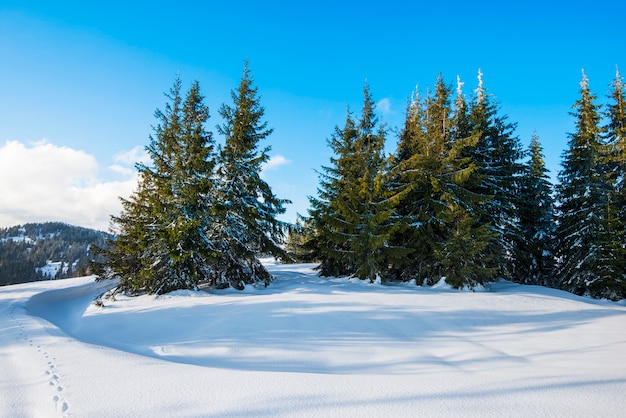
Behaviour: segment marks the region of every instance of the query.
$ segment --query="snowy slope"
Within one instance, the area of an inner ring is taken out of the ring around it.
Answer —
[[[493,416],[624,416],[626,412],[626,305],[587,299],[551,289],[496,283],[484,292],[460,292],[447,289],[372,285],[352,280],[318,278],[309,265],[268,265],[277,280],[268,288],[213,292],[179,292],[164,296],[120,297],[99,309],[90,302],[108,286],[86,278],[24,284],[0,288],[0,416],[13,417],[47,416],[102,417],[179,416],[183,417],[338,416]]]

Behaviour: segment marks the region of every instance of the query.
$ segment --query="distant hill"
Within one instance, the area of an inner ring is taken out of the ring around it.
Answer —
[[[92,249],[94,244],[100,246],[104,245],[106,239],[111,236],[107,233],[57,222],[33,223],[6,228],[0,228],[0,285],[7,285],[34,281],[64,278],[81,276],[90,274],[89,267],[89,260],[93,258]]]

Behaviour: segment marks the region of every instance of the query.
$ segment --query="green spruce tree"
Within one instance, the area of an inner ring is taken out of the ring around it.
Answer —
[[[343,128],[336,126],[333,135],[326,141],[335,155],[330,159],[331,165],[323,167],[319,173],[320,183],[317,197],[309,197],[310,205],[308,223],[313,227],[313,236],[305,245],[316,259],[320,259],[319,271],[322,276],[344,276],[353,274],[356,270],[353,256],[350,250],[350,245],[352,234],[348,231],[342,213],[342,201],[346,200],[353,186],[357,182],[358,174],[354,169],[353,161],[355,153],[355,145],[357,134],[356,124],[349,109],[347,109],[345,123]]]
[[[511,279],[518,264],[514,257],[516,251],[515,244],[519,238],[519,229],[517,212],[519,184],[519,178],[523,168],[520,162],[522,155],[521,143],[514,133],[516,125],[507,121],[506,115],[499,115],[497,104],[487,92],[483,85],[482,72],[478,71],[478,86],[475,92],[475,99],[469,109],[469,120],[474,134],[478,135],[478,141],[470,155],[478,167],[482,180],[474,192],[491,197],[483,206],[481,223],[490,225],[497,238],[487,249],[492,252],[498,266],[498,276]]]
[[[488,227],[481,226],[478,222],[479,205],[487,199],[471,191],[480,180],[476,166],[468,155],[479,137],[471,134],[456,123],[465,119],[460,115],[464,110],[462,97],[457,100],[459,113],[455,113],[451,106],[451,90],[439,75],[434,94],[426,97],[425,104],[416,99],[410,104],[394,161],[393,184],[402,191],[397,213],[401,225],[394,237],[396,247],[411,249],[411,254],[399,268],[399,275],[404,281],[415,277],[418,283],[434,284],[443,277],[454,287],[475,286],[493,278],[493,269],[489,264],[489,259],[483,252],[493,237]],[[462,248],[462,242],[472,242],[472,248]]]
[[[554,253],[553,249],[554,221],[554,203],[552,195],[552,186],[549,180],[548,171],[545,166],[541,145],[537,134],[535,133],[532,138],[529,151],[530,158],[525,167],[521,182],[519,205],[519,215],[520,233],[516,248],[516,258],[518,266],[515,272],[514,279],[517,283],[549,286],[553,285],[552,276]]]
[[[311,198],[311,209],[309,213],[316,232],[311,244],[317,246],[317,256],[321,260],[320,269],[322,275],[334,276],[351,275],[371,281],[381,278],[388,264],[388,258],[393,257],[394,251],[387,244],[394,225],[388,220],[393,213],[393,206],[396,200],[393,196],[387,196],[384,177],[385,165],[384,146],[386,138],[385,126],[380,124],[375,113],[375,105],[366,82],[364,89],[363,107],[361,117],[358,122],[353,120],[351,113],[347,111],[346,122],[343,128],[337,128],[329,143],[336,157],[331,158],[332,166],[324,167],[320,177],[320,187],[317,198]]]
[[[615,78],[611,86],[611,91],[609,97],[611,101],[608,105],[605,114],[608,121],[606,128],[606,141],[608,146],[607,165],[612,187],[607,200],[607,221],[612,237],[613,245],[616,256],[613,261],[616,274],[616,281],[620,282],[621,286],[616,283],[616,293],[626,297],[626,175],[626,87],[617,68]]]
[[[260,142],[268,137],[272,132],[263,119],[265,111],[261,104],[246,61],[244,67],[243,76],[236,91],[231,91],[232,105],[223,104],[219,112],[225,122],[217,128],[219,132],[224,138],[225,142],[219,153],[217,201],[215,207],[216,217],[210,230],[209,241],[213,243],[213,249],[220,256],[216,268],[215,281],[222,286],[230,286],[241,290],[245,284],[260,283],[269,284],[271,276],[258,259],[259,254],[281,258],[287,257],[285,251],[281,248],[288,225],[275,218],[285,212],[284,205],[291,202],[274,196],[270,186],[260,177],[263,164],[269,160],[270,147],[260,148]]]
[[[105,261],[99,271],[101,278],[120,278],[119,290],[142,291],[159,294],[178,289],[193,289],[211,277],[214,254],[207,239],[206,230],[212,223],[212,206],[214,199],[215,187],[213,178],[214,160],[214,144],[211,133],[204,128],[209,116],[208,108],[204,105],[198,82],[194,82],[184,101],[181,95],[181,82],[179,77],[167,96],[169,100],[164,111],[157,110],[155,116],[159,122],[146,149],[151,160],[150,164],[138,164],[139,180],[137,191],[127,200],[122,200],[123,209],[120,215],[112,218],[114,232],[117,236],[101,254]]]
[[[610,195],[612,187],[606,162],[606,148],[602,141],[603,130],[600,124],[601,117],[599,107],[595,102],[597,97],[590,90],[587,78],[583,71],[579,100],[575,103],[573,115],[576,119],[576,131],[571,134],[567,150],[564,155],[563,167],[559,175],[560,183],[557,187],[558,209],[558,226],[556,232],[556,249],[557,263],[555,273],[562,288],[576,294],[615,299],[619,298],[623,284],[619,281],[623,276],[622,272],[617,271],[613,261],[619,256],[615,251],[615,242],[612,235],[611,208]]]

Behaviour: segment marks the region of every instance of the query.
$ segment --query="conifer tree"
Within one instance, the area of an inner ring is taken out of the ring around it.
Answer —
[[[395,214],[397,225],[391,240],[391,245],[397,248],[402,248],[407,256],[395,261],[387,275],[396,280],[407,281],[415,278],[420,283],[437,275],[433,254],[436,239],[432,230],[432,225],[427,225],[423,222],[428,215],[423,206],[428,179],[428,168],[422,163],[421,158],[427,153],[422,149],[428,142],[425,130],[425,113],[424,104],[419,95],[417,86],[407,107],[404,125],[400,133],[396,150],[390,160],[387,185],[391,190],[401,193],[401,198],[397,206]]]
[[[617,68],[615,78],[611,86],[611,91],[609,97],[611,101],[608,105],[605,115],[609,122],[606,128],[606,139],[609,149],[607,159],[608,171],[612,188],[607,200],[608,222],[611,232],[614,250],[616,254],[614,261],[616,273],[622,283],[621,294],[626,298],[626,183],[626,105],[625,88],[623,79]],[[622,278],[618,275],[621,270]]]
[[[385,196],[384,173],[385,166],[384,147],[386,136],[385,127],[379,123],[375,113],[375,105],[366,82],[364,89],[364,96],[362,114],[358,122],[352,119],[352,115],[348,110],[344,128],[337,128],[329,143],[336,156],[331,159],[332,166],[324,167],[320,177],[320,187],[317,198],[311,198],[311,209],[309,213],[317,234],[311,242],[318,248],[318,256],[321,260],[320,270],[322,275],[354,275],[359,278],[375,281],[387,267],[387,257],[392,257],[394,252],[387,245],[393,226],[389,221],[396,199],[392,196]]]
[[[137,191],[127,200],[122,200],[123,209],[120,216],[112,218],[114,231],[117,237],[102,254],[106,261],[100,270],[101,278],[116,277],[120,279],[119,290],[142,291],[159,294],[178,289],[192,289],[210,277],[214,254],[211,250],[206,235],[206,229],[212,224],[211,213],[215,187],[213,178],[214,160],[214,143],[211,133],[204,128],[209,117],[208,108],[204,105],[198,82],[194,82],[184,101],[181,95],[181,82],[178,78],[167,96],[169,100],[164,111],[157,110],[154,115],[159,121],[149,144],[146,148],[151,161],[151,165],[137,164],[140,176]]]
[[[545,167],[544,158],[538,136],[535,132],[532,138],[529,151],[530,159],[526,165],[521,181],[519,208],[518,212],[520,228],[519,240],[516,244],[516,260],[518,266],[513,280],[520,283],[549,286],[554,284],[552,280],[553,259],[554,211],[554,202],[552,196],[552,186],[549,180],[548,171]]]
[[[299,263],[311,263],[316,261],[314,254],[309,245],[314,238],[314,230],[310,224],[309,219],[301,217],[296,220],[295,225],[292,225],[288,230],[285,247],[290,259],[284,261]]]
[[[522,171],[520,160],[522,156],[522,149],[519,139],[514,136],[515,124],[507,122],[507,116],[498,114],[498,107],[486,90],[483,85],[482,73],[479,69],[475,99],[469,109],[469,118],[473,133],[478,135],[478,141],[471,154],[473,161],[477,164],[482,180],[475,190],[479,194],[492,197],[484,204],[481,224],[489,224],[496,234],[496,240],[487,249],[492,252],[499,267],[498,274],[507,279],[512,277],[517,265],[514,255],[516,253],[515,244],[519,237],[519,226],[517,222],[517,202],[519,176]]]
[[[390,249],[387,244],[394,227],[389,221],[394,211],[394,207],[398,196],[386,195],[386,187],[384,179],[386,159],[384,153],[384,148],[386,140],[386,127],[378,119],[375,113],[375,104],[370,93],[367,82],[364,87],[364,94],[362,114],[358,125],[353,158],[353,169],[358,180],[351,188],[350,199],[340,202],[348,232],[352,235],[351,246],[356,268],[355,274],[358,278],[372,282],[378,279],[382,279],[382,274],[388,263],[388,259],[398,253],[399,249]]]
[[[269,284],[271,276],[257,258],[259,254],[283,258],[287,255],[281,247],[287,225],[275,218],[285,212],[284,205],[291,202],[275,196],[270,187],[260,176],[262,164],[269,160],[270,147],[260,148],[259,143],[272,133],[263,119],[265,110],[261,105],[259,97],[246,61],[244,68],[243,75],[237,90],[231,92],[233,106],[224,104],[219,111],[225,122],[218,127],[218,132],[224,136],[225,142],[219,153],[217,202],[215,206],[216,218],[210,231],[209,241],[214,243],[213,250],[219,255],[215,279],[218,284],[241,289],[247,284],[259,282]]]
[[[310,205],[308,222],[312,225],[314,232],[313,238],[307,242],[306,246],[320,262],[319,268],[321,276],[344,276],[353,274],[356,270],[355,265],[350,249],[350,234],[346,232],[345,223],[340,212],[340,202],[345,199],[356,182],[358,174],[354,169],[353,160],[355,153],[355,145],[357,134],[356,124],[349,109],[347,109],[345,122],[343,128],[336,126],[333,134],[327,141],[335,156],[330,159],[331,165],[322,167],[322,171],[318,173],[320,178],[320,184],[317,197],[309,197]]]
[[[489,259],[482,253],[493,237],[488,227],[478,225],[479,202],[484,202],[486,198],[470,191],[479,181],[477,167],[467,155],[470,149],[476,145],[477,135],[461,136],[461,129],[454,124],[459,118],[453,113],[450,102],[451,90],[440,75],[437,81],[434,95],[429,95],[424,104],[415,99],[410,105],[393,164],[395,168],[394,185],[403,190],[397,211],[403,225],[394,237],[398,246],[412,249],[411,255],[401,268],[404,279],[417,278],[419,283],[433,284],[444,276],[454,287],[475,286],[493,277],[493,270],[488,264]],[[472,248],[464,248],[463,244],[472,243]]]
[[[595,102],[596,97],[590,90],[588,80],[583,70],[580,92],[580,98],[574,105],[575,110],[572,114],[576,119],[576,131],[571,134],[567,150],[564,155],[563,167],[559,175],[560,183],[557,187],[558,207],[558,226],[556,232],[556,248],[557,264],[555,272],[562,288],[576,294],[617,299],[623,291],[623,272],[617,271],[613,261],[620,255],[616,254],[610,219],[610,203],[609,196],[612,189],[605,158],[606,149],[602,141],[603,130],[600,125],[601,117],[599,107]]]

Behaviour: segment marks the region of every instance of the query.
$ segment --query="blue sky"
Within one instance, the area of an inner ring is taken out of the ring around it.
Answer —
[[[293,200],[284,219],[295,220],[295,212],[306,213],[308,195],[315,195],[318,182],[316,172],[332,155],[325,144],[335,125],[343,123],[346,105],[358,112],[366,78],[384,120],[394,129],[402,124],[406,100],[418,84],[423,95],[441,73],[450,84],[460,75],[468,97],[475,87],[478,68],[484,73],[485,86],[501,105],[501,112],[519,125],[516,132],[525,146],[536,129],[545,150],[547,166],[555,176],[573,124],[570,107],[577,100],[582,67],[590,79],[591,88],[604,103],[617,64],[626,73],[623,20],[626,15],[626,1],[611,1],[439,2],[403,1],[229,2],[163,1],[139,2],[27,1],[4,0],[0,5],[0,196],[0,226],[36,221],[58,220],[106,230],[109,216],[119,210],[117,196],[129,194],[134,184],[132,163],[140,158],[154,122],[154,111],[166,104],[164,95],[179,73],[186,89],[194,79],[199,81],[211,113],[210,128],[221,122],[217,110],[240,80],[244,60],[248,58],[273,134],[264,145],[271,145],[274,164],[263,175],[279,197]],[[387,148],[393,149],[397,138],[391,131]]]

